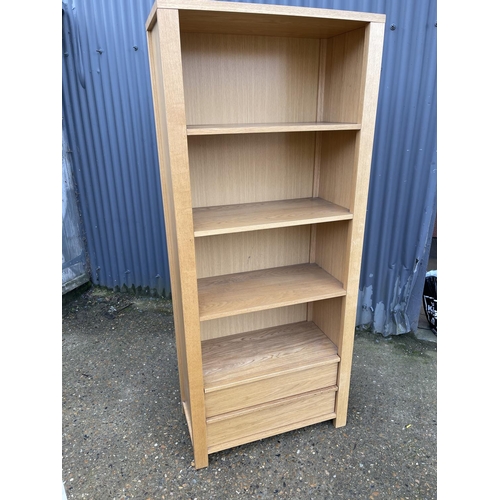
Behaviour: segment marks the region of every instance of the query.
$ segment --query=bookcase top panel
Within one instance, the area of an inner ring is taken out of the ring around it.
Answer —
[[[180,27],[182,32],[259,35],[304,37],[313,38],[328,38],[360,28],[370,22],[385,22],[385,15],[361,12],[262,4],[227,2],[221,2],[210,0],[157,0],[148,20],[148,30],[154,25],[156,9],[166,8],[179,10]]]

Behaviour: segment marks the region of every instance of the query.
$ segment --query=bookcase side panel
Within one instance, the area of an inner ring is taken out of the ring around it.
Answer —
[[[323,137],[321,148],[319,185],[319,196],[324,199],[337,204],[346,208],[352,212],[353,208],[353,201],[354,193],[356,189],[354,176],[355,168],[356,137],[359,132],[353,131],[340,131],[336,132],[325,132],[321,133]]]
[[[371,163],[381,66],[384,31],[384,23],[370,23],[366,28],[366,33],[364,40],[359,117],[362,127],[356,138],[355,157],[353,173],[352,194],[352,205],[353,219],[350,224],[346,281],[344,285],[347,292],[344,304],[342,333],[342,347],[338,346],[341,359],[339,366],[339,390],[337,394],[337,416],[335,422],[336,427],[345,425],[347,418],[347,407],[352,360],[358,294],[368,194]]]
[[[187,382],[189,388],[188,417],[194,451],[196,468],[204,467],[208,465],[201,348],[193,225],[184,97],[178,10],[160,9],[157,13],[158,44],[162,77],[162,88],[164,96],[164,111],[168,149],[171,184],[171,193],[172,200],[167,210],[173,210],[170,216],[175,219],[175,231],[177,243],[177,254],[181,300],[184,342],[186,362]]]
[[[326,62],[324,93],[324,106],[323,117],[324,121],[357,123],[360,106],[360,92],[363,67],[363,55],[365,28],[361,28],[328,39]]]
[[[180,385],[181,400],[186,403],[186,410],[190,419],[189,392],[185,343],[182,298],[180,283],[180,274],[176,222],[174,215],[172,185],[167,127],[166,122],[165,104],[159,40],[159,27],[156,23],[148,33],[148,47],[155,120],[162,197],[165,226],[173,310],[173,314]]]
[[[315,262],[322,268],[345,285],[347,277],[348,250],[349,248],[350,221],[341,221],[322,224],[318,224],[316,228],[315,249]]]
[[[345,414],[347,409],[349,389],[349,385],[345,386],[346,382],[346,374],[340,381],[340,367],[342,362],[344,362],[344,370],[351,366],[352,358],[352,353],[349,358],[349,346],[351,339],[345,337],[346,297],[330,299],[314,302],[312,309],[312,320],[318,327],[337,347],[340,359],[337,375],[337,381],[338,389],[335,395],[335,418],[334,423],[336,427],[340,427],[345,424]],[[342,420],[339,424],[337,420],[340,411]],[[345,361],[342,355],[343,352],[347,352]],[[339,398],[339,391],[341,395]]]

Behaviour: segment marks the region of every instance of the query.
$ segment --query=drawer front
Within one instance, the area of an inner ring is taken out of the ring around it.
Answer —
[[[323,365],[310,367],[303,369],[257,380],[251,381],[226,388],[206,392],[205,397],[206,416],[209,417],[249,407],[303,393],[331,386],[336,384],[338,363],[332,362]]]
[[[250,408],[236,411],[207,419],[207,430],[208,452],[211,453],[267,437],[315,423],[335,418],[335,397],[337,388],[333,386],[324,389],[282,399]]]

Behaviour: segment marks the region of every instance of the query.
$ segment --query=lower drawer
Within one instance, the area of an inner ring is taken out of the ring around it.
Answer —
[[[207,418],[207,436],[208,452],[211,453],[278,434],[284,432],[327,420],[335,418],[335,403],[336,385],[319,390],[313,391],[303,394],[286,398],[213,417]]]
[[[210,417],[261,404],[316,390],[336,384],[338,363],[336,358],[334,361],[317,366],[313,366],[294,371],[279,373],[271,377],[250,381],[240,385],[211,391],[206,390],[205,398],[206,416]]]

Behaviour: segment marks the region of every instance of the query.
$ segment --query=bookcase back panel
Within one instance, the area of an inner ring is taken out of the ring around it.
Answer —
[[[325,335],[337,346],[339,355],[342,362],[343,353],[342,349],[343,345],[343,337],[342,333],[343,323],[344,322],[343,317],[344,316],[343,309],[345,305],[345,298],[343,297],[330,299],[314,302],[312,308],[312,320]]]
[[[310,241],[310,225],[265,230],[204,237],[195,239],[197,274],[198,278],[223,275],[305,263],[309,261]]]
[[[192,200],[193,207],[204,207],[311,197],[312,193],[315,144],[315,132],[285,133],[236,135],[194,136],[188,138]]]
[[[307,319],[307,304],[300,304],[290,306],[249,313],[205,321],[201,322],[201,340],[205,340],[222,337],[239,333],[247,332],[275,326],[282,325],[304,321]]]
[[[319,39],[195,33],[183,33],[181,39],[187,125],[292,122],[316,122],[319,57]]]

